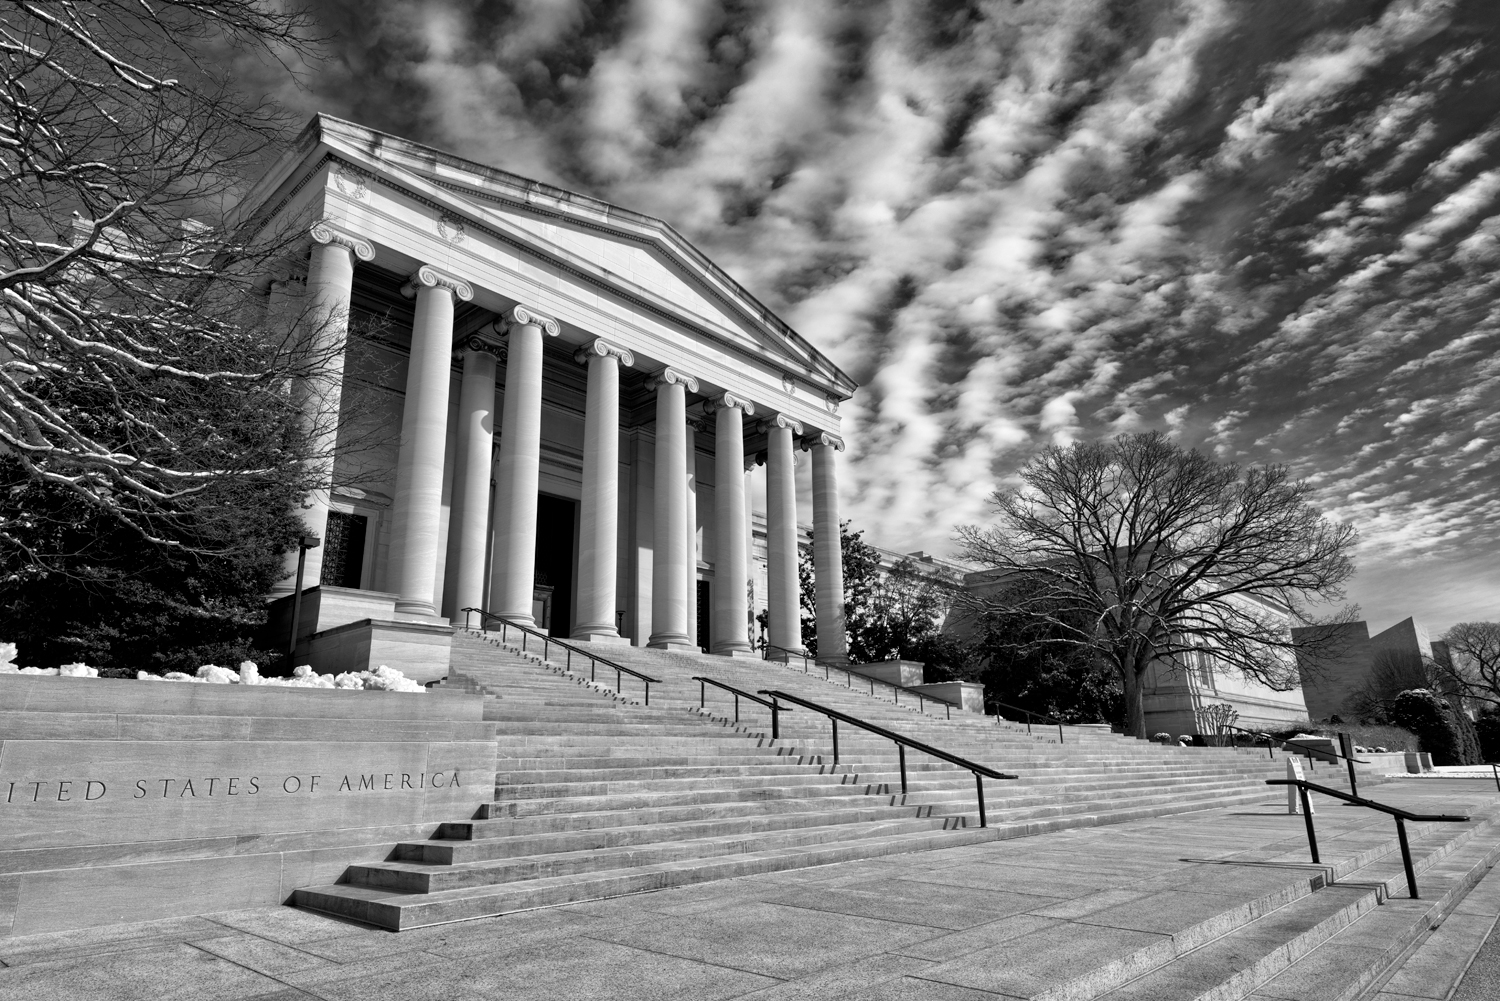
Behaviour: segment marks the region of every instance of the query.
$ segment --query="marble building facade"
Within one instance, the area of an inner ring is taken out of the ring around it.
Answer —
[[[270,317],[295,300],[306,337],[338,345],[319,375],[291,388],[328,456],[327,489],[307,498],[303,519],[324,544],[308,551],[299,653],[323,671],[386,663],[426,678],[446,672],[449,625],[479,607],[562,637],[749,656],[756,605],[754,507],[763,506],[764,599],[772,646],[800,650],[797,466],[801,455],[814,535],[819,650],[837,660],[844,650],[838,536],[839,406],[854,393],[854,382],[663,222],[325,115],[307,126],[294,150],[257,183],[245,205],[263,224],[305,227],[307,250],[269,290]],[[751,494],[764,481],[764,503]]]

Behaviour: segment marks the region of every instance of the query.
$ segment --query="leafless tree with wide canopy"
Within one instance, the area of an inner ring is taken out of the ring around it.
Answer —
[[[293,5],[255,0],[95,0],[91,2],[3,2],[0,7],[0,451],[18,459],[24,476],[59,488],[134,525],[151,541],[181,544],[172,526],[181,504],[216,481],[299,475],[306,458],[286,384],[316,366],[287,326],[264,323],[264,296],[254,285],[279,267],[297,233],[254,233],[224,224],[247,167],[264,160],[289,134],[286,121],[271,103],[248,104],[231,91],[221,67],[230,52],[271,60],[308,49],[309,17]]]
[[[1126,732],[1144,737],[1143,681],[1150,664],[1181,670],[1207,658],[1282,691],[1297,685],[1296,649],[1321,640],[1323,630],[1294,642],[1289,627],[1348,621],[1358,611],[1351,608],[1319,620],[1311,613],[1312,604],[1338,602],[1354,569],[1350,555],[1356,529],[1327,520],[1308,500],[1311,488],[1280,466],[1241,468],[1180,447],[1159,433],[1121,435],[1111,440],[1043,448],[1021,471],[1019,488],[998,491],[992,499],[998,517],[994,526],[960,528],[963,557],[990,572],[996,585],[973,596],[978,611],[995,609],[1037,620],[1039,642],[1084,648],[1119,673],[1126,693]]]

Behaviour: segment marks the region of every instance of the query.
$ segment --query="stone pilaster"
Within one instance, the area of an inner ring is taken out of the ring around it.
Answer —
[[[769,641],[772,646],[791,651],[802,651],[799,600],[796,495],[793,434],[802,434],[801,424],[784,414],[777,414],[766,422],[768,442],[767,512],[768,526],[768,597]]]
[[[397,593],[396,614],[414,618],[432,618],[437,616],[437,557],[440,543],[442,482],[446,439],[455,302],[472,299],[472,288],[464,281],[429,265],[422,265],[402,291],[416,301],[397,464],[390,553],[390,588]]]
[[[615,623],[618,531],[619,415],[619,365],[634,366],[632,352],[598,338],[575,354],[575,359],[589,367],[585,419],[582,496],[580,507],[578,606],[573,639],[592,641],[622,642]]]
[[[538,315],[518,305],[502,317],[508,334],[507,365],[500,451],[496,471],[495,525],[490,610],[514,621],[533,625],[532,607],[534,591],[536,531],[539,477],[543,347],[543,336],[557,336],[560,332],[558,321]]]
[[[697,391],[698,383],[692,378],[668,367],[652,379],[657,395],[655,445],[655,504],[652,597],[652,632],[647,646],[664,649],[695,650],[687,631],[687,510],[687,459],[686,390]]]
[[[711,648],[713,653],[728,656],[754,656],[747,636],[749,568],[748,535],[746,529],[748,514],[743,436],[743,419],[754,414],[753,404],[726,392],[715,399],[715,444],[716,454],[714,508],[715,530],[715,570],[712,597]]]

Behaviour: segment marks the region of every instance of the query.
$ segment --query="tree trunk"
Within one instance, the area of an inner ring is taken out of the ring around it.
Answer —
[[[1143,691],[1143,683],[1144,671],[1126,670],[1122,672],[1123,680],[1125,710],[1124,714],[1125,734],[1149,739],[1144,720]]]

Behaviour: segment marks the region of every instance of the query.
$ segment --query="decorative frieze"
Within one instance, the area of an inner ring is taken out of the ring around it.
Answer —
[[[467,282],[456,276],[439,270],[430,265],[422,265],[401,290],[402,295],[408,298],[414,298],[421,287],[440,288],[448,291],[456,301],[470,301],[473,297],[473,289]]]
[[[333,171],[333,179],[335,188],[340,192],[356,200],[364,200],[368,192],[367,174],[359,169],[343,163],[338,163]]]
[[[370,242],[352,234],[328,220],[320,220],[311,225],[308,232],[314,242],[324,245],[334,245],[346,249],[355,257],[363,261],[371,261],[375,255],[374,247]]]
[[[463,219],[450,213],[440,212],[437,217],[436,224],[437,233],[443,240],[456,245],[464,242],[466,235],[466,226]]]
[[[591,357],[616,357],[623,366],[628,368],[634,366],[634,357],[632,352],[625,348],[614,345],[601,338],[596,338],[575,352],[574,359],[578,364],[586,364]]]
[[[648,388],[655,389],[659,386],[665,384],[669,385],[676,384],[683,385],[687,391],[695,393],[699,392],[699,383],[697,379],[668,366],[650,378],[647,383]]]

